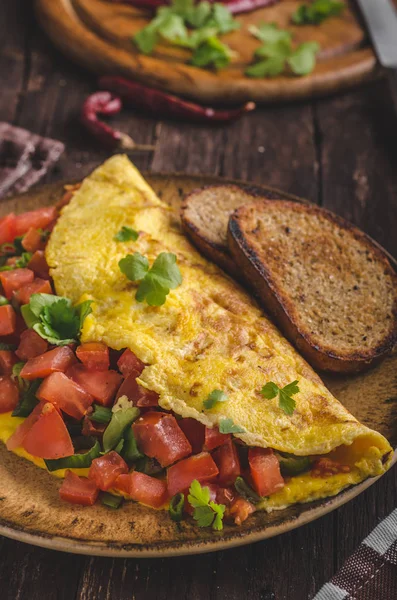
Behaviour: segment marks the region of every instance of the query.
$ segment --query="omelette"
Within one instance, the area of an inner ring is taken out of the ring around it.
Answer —
[[[92,312],[86,317],[81,333],[81,343],[100,342],[117,351],[129,349],[146,365],[137,380],[140,386],[158,394],[158,403],[161,408],[183,418],[190,417],[210,428],[219,427],[226,420],[235,426],[234,439],[249,447],[270,448],[281,456],[308,457],[312,460],[324,457],[346,467],[320,478],[311,470],[286,477],[283,488],[262,499],[256,507],[268,511],[335,495],[346,487],[385,472],[391,460],[392,450],[385,437],[360,423],[332,395],[315,372],[281,334],[246,291],[213,264],[200,255],[183,234],[177,217],[171,208],[159,199],[127,157],[119,155],[112,157],[87,177],[68,205],[64,207],[48,242],[46,256],[57,294],[69,298],[75,305],[88,300],[92,301]],[[171,290],[162,306],[151,306],[135,299],[138,283],[130,280],[120,271],[119,262],[128,254],[141,253],[152,264],[161,252],[174,253],[182,278],[182,283]],[[298,381],[298,390],[294,395],[295,407],[291,415],[281,408],[277,397],[267,398],[260,392],[266,383],[273,382],[279,389]],[[1,436],[5,442],[16,426],[9,415],[0,415]],[[137,239],[120,243],[114,238],[123,226],[140,233]],[[205,401],[214,390],[222,390],[228,399],[206,409]],[[45,463],[19,448],[18,453],[45,468]],[[56,471],[62,477],[65,471]]]

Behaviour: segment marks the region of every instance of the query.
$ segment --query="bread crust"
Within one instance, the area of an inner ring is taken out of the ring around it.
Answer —
[[[373,365],[392,350],[397,341],[397,293],[395,294],[393,310],[393,323],[387,335],[377,346],[367,350],[341,354],[336,349],[334,352],[315,342],[310,336],[310,332],[302,330],[299,326],[295,317],[298,308],[289,297],[283,294],[275,282],[271,272],[256,253],[251,244],[244,227],[244,220],[246,216],[247,210],[266,210],[266,200],[255,204],[243,206],[235,211],[229,220],[227,240],[230,252],[248,284],[254,288],[261,302],[272,315],[285,335],[300,351],[305,358],[316,368],[322,370],[343,373],[350,373],[362,371]],[[393,281],[393,286],[397,291],[397,275],[383,251],[364,233],[347,221],[325,209],[309,205],[304,205],[287,201],[281,201],[286,208],[319,215],[346,230],[374,253],[381,267]],[[275,201],[270,201],[273,206]]]

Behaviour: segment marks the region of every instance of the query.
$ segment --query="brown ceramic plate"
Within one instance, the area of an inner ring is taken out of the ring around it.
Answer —
[[[166,511],[156,511],[131,502],[127,503],[117,513],[100,505],[84,508],[63,503],[58,498],[59,480],[10,452],[1,443],[0,448],[0,534],[25,542],[53,549],[90,555],[152,557],[179,555],[213,551],[253,542],[274,536],[300,526],[326,514],[350,500],[374,483],[377,479],[370,479],[329,499],[296,506],[269,514],[257,512],[240,527],[228,526],[221,532],[198,529],[189,520],[178,524],[171,521]],[[326,383],[331,390],[361,422],[379,431],[389,439],[394,448],[397,444],[397,405],[389,399],[397,399],[397,356],[393,355],[367,373],[354,376],[327,376]],[[218,178],[163,174],[146,176],[148,180],[162,199],[178,209],[183,195],[195,188],[225,181]],[[0,206],[0,217],[14,209],[19,212],[55,202],[62,194],[62,184],[54,184],[3,202]],[[301,202],[303,200],[264,186],[259,189],[270,197],[286,198]],[[240,184],[247,188],[253,188],[245,184]],[[397,457],[395,452],[393,464]]]

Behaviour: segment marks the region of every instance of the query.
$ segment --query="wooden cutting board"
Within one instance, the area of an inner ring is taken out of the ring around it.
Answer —
[[[194,67],[187,64],[190,55],[188,51],[165,44],[158,46],[152,57],[139,54],[131,41],[132,35],[147,24],[151,18],[147,12],[121,3],[113,3],[106,0],[35,0],[36,12],[40,23],[55,44],[74,61],[98,74],[118,74],[181,95],[209,104],[230,104],[253,100],[259,103],[301,99],[330,93],[345,89],[373,77],[376,73],[376,59],[367,39],[366,34],[353,8],[348,8],[338,17],[329,18],[319,26],[294,26],[290,24],[290,16],[302,2],[283,0],[276,5],[237,16],[242,28],[221,38],[237,53],[229,67],[218,72]],[[264,22],[274,22],[291,31],[296,42],[317,41],[321,47],[318,63],[313,73],[304,77],[285,75],[270,79],[251,79],[244,76],[244,71],[251,61],[253,52],[261,44],[249,33],[247,26],[253,24],[258,25]]]

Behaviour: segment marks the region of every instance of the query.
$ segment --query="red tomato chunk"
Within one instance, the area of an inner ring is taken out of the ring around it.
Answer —
[[[121,384],[122,378],[120,374],[113,370],[103,371],[92,371],[88,369],[83,365],[79,364],[75,364],[70,368],[66,374],[70,377],[95,398],[97,402],[104,406],[111,406],[117,390]]]
[[[219,470],[219,482],[223,485],[228,485],[233,484],[236,479],[241,473],[240,463],[236,447],[230,438],[226,443],[221,446],[214,452],[213,456]]]
[[[38,229],[34,228],[30,228],[24,236],[22,240],[22,245],[25,250],[32,253],[39,249],[43,249],[44,243],[42,239],[42,235]]]
[[[13,293],[20,289],[22,287],[32,282],[34,278],[34,273],[29,269],[24,268],[21,268],[10,271],[5,271],[0,273],[0,280],[3,287],[4,293],[8,300],[12,300]]]
[[[284,481],[281,475],[279,462],[272,449],[266,448],[250,448],[248,454],[248,458],[252,480],[256,491],[261,496],[268,496],[280,490],[284,487]]]
[[[115,483],[115,488],[125,493],[134,500],[154,508],[159,508],[167,501],[167,486],[165,481],[152,477],[140,472],[135,471],[127,475],[123,475],[119,476]]]
[[[15,297],[19,304],[28,304],[32,295],[42,293],[49,294],[53,294],[52,288],[50,283],[47,279],[35,278],[32,282],[27,284],[23,286],[15,293]]]
[[[18,362],[18,359],[14,352],[6,350],[0,350],[0,374],[5,375],[11,375],[13,366]]]
[[[27,329],[21,333],[19,346],[16,351],[16,355],[23,361],[26,361],[32,358],[34,358],[46,352],[48,348],[48,342],[42,338],[35,331],[31,329]]]
[[[54,372],[46,378],[40,386],[36,394],[39,399],[46,402],[50,402],[70,416],[78,420],[82,419],[95,399],[83,389],[75,382],[67,377],[64,373],[58,372]]]
[[[2,336],[11,334],[15,332],[16,326],[16,314],[14,310],[11,305],[0,306],[0,335]]]
[[[147,389],[137,383],[135,373],[127,376],[121,385],[117,393],[117,399],[124,395],[133,402],[135,406],[142,407],[149,407],[158,406],[158,401],[159,395],[155,392]]]
[[[232,438],[230,434],[224,434],[220,433],[217,427],[210,428],[206,426],[205,429],[205,433],[204,450],[210,451],[220,446]]]
[[[38,420],[43,408],[43,404],[39,403],[34,409],[28,417],[20,424],[10,438],[7,440],[6,445],[8,450],[13,450],[19,447],[21,447],[28,432],[36,421]]]
[[[16,218],[14,213],[10,213],[10,214],[0,219],[0,244],[8,243],[12,242],[16,236]]]
[[[84,365],[88,370],[95,370],[104,371],[109,369],[109,348],[105,344],[97,342],[93,342],[91,343],[84,343],[77,347],[76,352],[77,357]]]
[[[112,487],[119,476],[120,475],[128,473],[128,467],[126,463],[118,453],[112,451],[104,455],[93,460],[89,472],[89,479],[95,482],[96,486],[102,491],[106,491]]]
[[[44,229],[54,221],[58,215],[58,210],[53,206],[38,209],[33,211],[26,212],[16,216],[15,227],[15,236],[19,236],[24,234],[31,228],[40,229]]]
[[[25,450],[34,456],[46,459],[56,459],[73,455],[74,451],[73,445],[68,431],[64,422],[60,414],[53,404],[48,403],[43,406],[41,413],[36,421],[28,431],[23,441],[23,446]]]
[[[31,259],[28,264],[28,268],[32,270],[36,276],[42,279],[49,279],[50,275],[49,274],[49,267],[47,263],[45,258],[44,251],[38,250],[33,254]]]
[[[145,365],[130,349],[126,349],[123,353],[119,359],[117,363],[118,368],[125,378],[129,375],[135,375],[135,378],[139,376],[142,372],[145,367]]]
[[[88,506],[93,505],[96,501],[99,493],[98,489],[93,481],[85,478],[81,478],[68,469],[64,480],[59,491],[59,494],[61,499],[70,503]]]
[[[133,430],[138,446],[143,453],[150,457],[158,460],[163,468],[191,454],[192,450],[191,446],[186,437],[178,425],[174,416],[165,413],[157,412],[148,412],[137,420],[132,426]]]
[[[190,486],[192,482],[196,479],[200,482],[207,482],[215,479],[219,472],[216,464],[209,453],[204,452],[190,457],[181,461],[170,467],[167,472],[168,492],[170,497],[180,492],[185,492]]]
[[[74,353],[69,347],[64,346],[62,347],[58,347],[33,358],[29,359],[22,369],[20,374],[23,379],[33,380],[39,378],[44,378],[54,372],[65,372],[76,360]]]
[[[183,418],[178,420],[178,424],[184,433],[192,447],[192,453],[197,454],[203,450],[205,430],[205,426],[201,423],[195,419],[191,418]]]
[[[234,521],[236,525],[241,525],[255,510],[255,506],[243,498],[239,497],[232,504],[229,510],[230,516],[234,517]]]
[[[6,413],[13,410],[17,406],[19,399],[19,391],[18,387],[12,379],[8,376],[0,376],[0,413]]]

